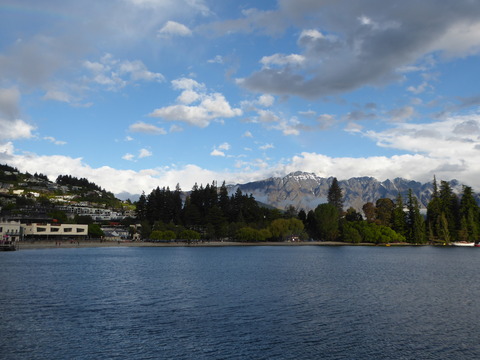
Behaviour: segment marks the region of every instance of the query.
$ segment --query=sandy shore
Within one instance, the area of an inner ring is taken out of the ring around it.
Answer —
[[[39,240],[40,241],[23,241],[18,243],[17,250],[36,249],[76,248],[99,247],[210,247],[233,246],[310,246],[314,245],[331,246],[353,245],[348,243],[336,242],[320,242],[316,241],[304,242],[257,242],[253,243],[209,241],[199,242],[189,244],[184,242],[158,243],[147,242],[109,241],[80,241],[78,242],[62,241],[63,242]]]

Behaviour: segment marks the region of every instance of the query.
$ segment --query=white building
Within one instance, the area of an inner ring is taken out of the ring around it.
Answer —
[[[80,224],[60,224],[38,223],[34,223],[30,224],[22,224],[23,230],[23,234],[25,238],[66,238],[77,239],[81,237],[87,237],[88,233],[88,225]]]
[[[21,240],[23,236],[23,230],[22,226],[20,222],[14,221],[11,221],[7,222],[0,222],[0,242],[8,242],[12,241],[15,242]]]

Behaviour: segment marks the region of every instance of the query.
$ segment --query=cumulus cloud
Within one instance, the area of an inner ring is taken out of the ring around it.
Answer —
[[[133,132],[149,134],[156,135],[165,135],[166,131],[162,128],[154,125],[143,122],[138,122],[133,124],[129,126],[129,131]]]
[[[222,94],[216,92],[208,93],[204,84],[201,84],[192,79],[184,78],[172,81],[173,88],[179,90],[183,90],[177,100],[178,104],[168,106],[156,109],[148,116],[163,118],[163,120],[184,122],[193,126],[206,127],[214,120],[219,120],[225,118],[230,118],[242,115],[242,110],[238,108],[232,108],[231,106]]]
[[[143,148],[141,149],[140,149],[138,157],[139,159],[152,156],[153,154],[150,150]]]
[[[103,86],[108,90],[113,91],[119,90],[129,84],[139,81],[151,81],[160,82],[164,81],[164,76],[159,73],[155,73],[148,70],[141,60],[136,60],[132,61],[126,60],[121,60],[115,59],[112,55],[107,53],[101,57],[99,61],[95,62],[87,60],[83,62],[83,66],[92,74],[87,80],[91,83]]]
[[[222,151],[218,149],[214,149],[210,154],[212,156],[214,156],[225,157],[225,153]]]
[[[295,54],[286,55],[282,54],[273,54],[275,55],[268,56],[264,56],[260,61],[261,64],[268,68],[272,65],[276,65],[283,66],[289,65],[300,66],[305,61],[305,57],[301,55]]]
[[[169,21],[158,31],[158,35],[161,37],[182,36],[190,36],[192,35],[192,31],[186,26],[180,23],[173,21]]]
[[[243,86],[253,91],[284,95],[295,95],[306,98],[315,98],[349,92],[366,85],[379,85],[401,79],[398,69],[404,69],[429,56],[444,55],[451,58],[480,53],[480,40],[477,35],[480,28],[480,8],[469,0],[456,1],[453,8],[449,2],[438,3],[432,0],[423,1],[421,6],[414,0],[403,1],[394,7],[385,7],[381,1],[358,1],[353,4],[346,0],[324,3],[285,0],[279,2],[276,11],[269,11],[268,15],[274,14],[282,20],[284,25],[293,24],[301,27],[305,25],[300,21],[308,17],[307,27],[303,29],[298,38],[298,53],[291,55],[276,53],[262,57],[259,62],[263,65],[261,69],[238,81]],[[267,17],[267,11],[256,10],[255,17],[250,17],[250,26],[261,29],[268,25],[256,22],[260,11]],[[416,88],[410,86],[409,91],[419,93],[427,89],[427,83]],[[268,66],[274,64],[275,68]]]
[[[20,113],[19,103],[20,99],[20,92],[15,88],[8,88],[4,89],[0,89],[0,140],[9,140],[25,138],[29,138],[33,136],[32,132],[35,128],[34,126],[29,124],[23,120],[19,119]]]
[[[179,182],[183,188],[188,188],[195,183],[209,183],[213,180],[240,183],[262,179],[271,176],[282,176],[290,172],[301,170],[315,173],[320,176],[336,176],[339,180],[357,176],[372,176],[380,180],[399,177],[421,181],[431,181],[433,174],[442,179],[456,179],[476,189],[480,189],[480,181],[477,175],[480,171],[480,165],[477,160],[480,153],[480,115],[469,115],[446,118],[431,124],[417,124],[397,123],[387,130],[374,132],[369,130],[359,134],[376,141],[378,145],[400,150],[405,154],[390,156],[351,157],[333,157],[313,152],[304,152],[274,164],[269,158],[255,159],[249,161],[237,160],[234,171],[230,170],[218,172],[203,168],[192,164],[181,167],[163,167],[139,171],[127,170],[117,170],[106,166],[93,169],[81,159],[64,156],[42,156],[31,153],[17,153],[11,142],[0,144],[0,163],[7,163],[18,168],[22,171],[41,172],[52,178],[67,173],[79,177],[84,177],[115,193],[127,192],[139,194],[143,191],[149,191],[160,184],[173,187]],[[224,156],[230,145],[225,143],[217,146],[211,154],[213,156]],[[271,142],[258,146],[262,151],[275,147]],[[132,161],[137,158],[128,152],[122,158]],[[138,159],[143,152],[139,151]]]
[[[122,159],[129,161],[133,161],[135,157],[134,155],[130,153],[126,153],[123,157],[122,155]]]
[[[219,145],[215,147],[213,151],[209,154],[212,156],[217,156],[224,157],[226,156],[225,151],[226,151],[230,150],[231,146],[229,143],[225,142],[225,143]]]

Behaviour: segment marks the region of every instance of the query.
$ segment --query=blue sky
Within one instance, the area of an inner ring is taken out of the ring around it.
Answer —
[[[191,188],[195,182],[204,184],[213,182],[241,183],[302,171],[345,179],[358,176],[371,176],[381,180],[398,177],[422,181],[457,179],[480,190],[480,61],[480,4],[467,0],[385,1],[381,0],[335,1],[291,0],[268,1],[170,0],[112,0],[107,2],[62,0],[0,0],[0,161],[32,173],[41,172],[54,180],[60,173],[86,178],[117,194],[149,192],[156,186]]]

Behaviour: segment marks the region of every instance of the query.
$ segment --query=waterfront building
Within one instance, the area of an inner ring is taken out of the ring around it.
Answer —
[[[24,236],[25,239],[63,239],[78,240],[82,239],[87,238],[88,234],[88,225],[82,224],[77,224],[33,223],[29,223],[27,224],[22,224]]]
[[[23,227],[19,221],[0,221],[0,243],[17,242],[23,238]]]

